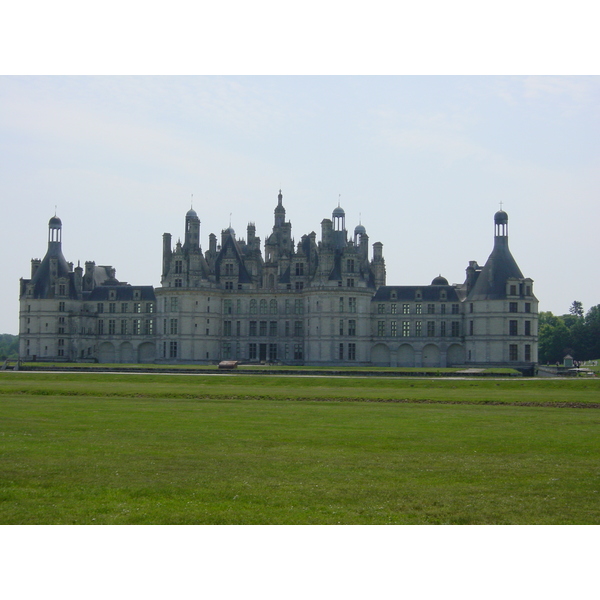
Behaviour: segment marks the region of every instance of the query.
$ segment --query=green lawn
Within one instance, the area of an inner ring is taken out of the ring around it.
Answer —
[[[351,524],[502,524],[600,524],[600,411],[596,408],[557,408],[564,405],[597,406],[600,382],[593,380],[477,381],[299,377],[148,375],[53,374],[0,373],[0,523],[173,524]]]

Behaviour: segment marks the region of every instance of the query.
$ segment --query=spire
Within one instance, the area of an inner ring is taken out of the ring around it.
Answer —
[[[278,202],[277,206],[274,211],[275,219],[275,227],[279,227],[284,225],[285,221],[285,209],[282,203],[282,197],[283,199],[281,188],[278,195]]]

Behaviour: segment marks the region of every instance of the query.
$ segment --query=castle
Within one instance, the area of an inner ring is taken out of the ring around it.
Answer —
[[[231,227],[222,230],[220,240],[211,232],[206,252],[200,246],[200,219],[192,208],[186,213],[184,242],[173,245],[171,234],[164,233],[161,287],[128,285],[115,279],[115,268],[85,262],[85,269],[67,262],[62,253],[62,222],[56,215],[49,220],[48,250],[43,260],[32,259],[30,279],[20,279],[20,357],[24,360],[51,361],[96,361],[104,363],[212,363],[224,360],[280,363],[294,365],[364,365],[422,367],[466,366],[471,367],[509,366],[530,372],[537,362],[538,302],[533,292],[533,280],[524,277],[508,248],[508,215],[500,209],[494,216],[494,247],[484,267],[470,261],[464,284],[451,284],[442,276],[435,277],[430,285],[413,286],[387,285],[382,243],[373,243],[371,256],[366,228],[360,223],[349,237],[342,207],[334,208],[331,219],[321,221],[321,240],[312,231],[295,244],[280,190],[274,213],[274,225],[262,248],[253,223],[248,224],[246,239],[239,239]]]

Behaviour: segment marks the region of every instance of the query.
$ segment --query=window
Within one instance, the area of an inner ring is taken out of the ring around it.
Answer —
[[[231,342],[223,342],[222,347],[222,356],[224,360],[231,359],[232,348],[231,343]]]
[[[338,352],[338,357],[341,362],[344,358],[344,344],[340,342]]]
[[[459,304],[452,304],[452,309],[451,307],[452,314],[459,314]]]
[[[303,322],[301,321],[295,321],[294,324],[294,334],[297,338],[298,337],[303,335]]]
[[[460,335],[460,322],[458,321],[453,321],[451,324],[451,335],[454,337],[459,337]]]
[[[302,281],[296,281],[295,284],[295,290],[298,291],[302,290],[304,286],[304,282]]]
[[[256,360],[257,358],[257,344],[255,343],[250,343],[249,346],[249,359],[252,360]]]
[[[250,314],[257,314],[257,302],[255,299],[251,299],[253,300],[250,300],[249,309]]]
[[[265,321],[260,321],[259,324],[259,336],[261,336],[265,337],[267,334],[267,322]]]
[[[269,361],[273,361],[272,362],[277,360],[277,344],[275,343],[270,343],[269,346]]]
[[[440,294],[440,300],[444,301],[448,298],[447,297],[446,291],[441,291]]]
[[[428,321],[427,324],[427,336],[432,337],[436,336],[435,335],[435,322],[433,321]]]
[[[237,300],[236,301],[236,314],[241,314],[242,312],[242,303],[240,299],[239,299]]]
[[[297,360],[303,360],[303,348],[302,344],[294,344],[294,359]]]
[[[353,278],[349,278],[348,280],[347,278],[347,287],[354,287],[355,283],[355,280]]]
[[[127,321],[124,319],[122,319],[120,325],[120,331],[121,335],[127,335]]]
[[[385,336],[385,321],[378,321],[377,330],[377,335],[380,337]]]
[[[339,335],[342,336],[344,335],[344,322],[341,318],[339,321]]]
[[[108,333],[109,335],[113,335],[115,334],[116,326],[116,322],[114,319],[110,319],[108,322]]]
[[[179,304],[178,301],[178,297],[174,296],[176,297],[171,297],[170,302],[170,310],[173,311],[177,311],[178,309]]]
[[[290,323],[289,321],[285,321],[285,325],[284,334],[286,337],[289,337],[290,333]]]
[[[300,299],[296,299],[295,301],[294,310],[295,314],[303,314],[303,301]]]
[[[472,319],[469,323],[469,335],[474,335],[474,322]]]
[[[526,286],[526,290],[525,295],[527,296],[531,296],[531,286]]]
[[[354,273],[355,268],[355,264],[354,260],[350,259],[351,260],[347,260],[347,272],[352,273]]]
[[[103,335],[104,333],[104,321],[101,319],[99,319],[97,325],[98,335]]]
[[[58,288],[59,288],[58,294],[62,296],[64,296],[66,293],[66,288],[65,284],[59,284]]]
[[[97,312],[99,313],[103,313],[104,311],[104,304],[102,303],[98,303],[97,306]]]
[[[144,321],[144,334],[147,335],[153,335],[154,331],[154,320],[150,319],[148,319]]]
[[[253,337],[257,335],[257,321],[250,321],[249,326],[249,336],[253,336]]]
[[[265,299],[261,299],[263,300],[260,300],[259,309],[260,314],[267,314],[267,302]]]
[[[276,299],[271,299],[269,305],[269,313],[275,316],[278,312],[278,304]]]
[[[241,321],[237,321],[236,324],[236,336],[239,338],[241,335]],[[239,356],[239,353],[238,354]]]
[[[295,268],[295,272],[296,276],[303,276],[304,274],[304,263],[296,263]]]
[[[415,313],[418,314],[422,314],[422,304],[418,303],[415,306]]]
[[[234,267],[233,263],[226,263],[225,266],[225,276],[233,276],[234,274]]]
[[[121,312],[123,313],[127,313],[128,311],[128,303],[121,303]],[[166,302],[166,299],[165,300]]]
[[[446,304],[441,304],[440,306],[440,310],[441,314],[446,314]]]
[[[530,313],[531,311],[531,303],[525,303],[525,313]]]
[[[434,314],[435,312],[435,305],[430,303],[430,304],[427,305],[427,314]]]
[[[223,324],[223,335],[226,336],[231,336],[232,334],[232,322],[230,321],[224,321]]]
[[[381,303],[377,305],[377,313],[380,314],[385,314],[385,304]]]
[[[525,321],[525,330],[524,334],[527,336],[530,336],[531,334],[531,321]]]
[[[339,312],[344,312],[344,299],[345,298],[341,297],[339,299]]]
[[[440,335],[441,337],[445,337],[446,335],[446,321],[442,321],[441,323],[440,321]]]
[[[510,320],[509,323],[509,334],[510,336],[514,336],[518,335],[518,321],[516,320]]]
[[[510,290],[509,294],[514,296],[515,295],[517,294],[517,290],[516,285],[510,285]]]
[[[169,357],[172,358],[177,358],[178,350],[178,342],[176,341],[170,341],[169,344]]]
[[[232,314],[233,310],[233,301],[229,299],[230,300],[224,300],[223,303],[223,308],[224,314]]]
[[[517,313],[518,311],[518,303],[516,302],[509,302],[509,312],[513,313]]]
[[[527,344],[526,344],[524,348],[524,360],[529,362],[530,360],[531,362],[531,345]]]
[[[410,305],[407,303],[406,303],[402,305],[402,314],[410,314]]]
[[[356,334],[356,320],[352,319],[348,321],[348,336],[355,336]]]
[[[139,335],[141,331],[141,319],[134,319],[133,322],[133,334],[135,335]]]
[[[348,298],[348,308],[350,313],[356,313],[357,311],[357,300],[355,297],[352,297]]]
[[[469,312],[472,313],[474,312],[474,304],[472,303],[470,303],[469,308]]]
[[[65,302],[59,302],[59,309],[58,307],[59,312],[65,312]],[[30,306],[28,306],[28,311],[29,313]]]
[[[518,345],[516,344],[510,344],[509,347],[509,360],[512,361],[518,361]]]
[[[181,260],[177,260],[175,261],[174,272],[176,274],[181,274],[183,271],[182,265],[182,261]]]
[[[65,340],[63,339],[59,339],[58,342],[58,346],[60,347],[64,347],[65,343]]]
[[[396,337],[397,335],[397,321],[391,321],[391,336]]]
[[[356,360],[356,344],[354,343],[349,343],[348,346],[348,360]]]
[[[153,313],[154,311],[154,304],[150,302],[151,303],[146,303],[146,312],[149,313]]]
[[[178,319],[176,318],[171,318],[170,321],[170,334],[173,335],[177,335],[178,333]],[[133,322],[137,321],[137,319]]]
[[[269,336],[272,337],[276,337],[277,335],[278,326],[277,325],[277,321],[270,321],[269,324]]]
[[[397,305],[396,303],[392,303],[391,306],[391,314],[397,314]]]
[[[402,324],[402,336],[405,337],[409,337],[410,335],[410,322],[408,321],[403,321]]]
[[[141,313],[141,303],[137,302],[135,303],[134,304],[134,312],[137,313]]]
[[[225,284],[225,289],[228,290],[233,290],[233,281],[226,281]]]
[[[115,313],[116,311],[116,303],[112,302],[114,303],[109,303],[109,313]]]

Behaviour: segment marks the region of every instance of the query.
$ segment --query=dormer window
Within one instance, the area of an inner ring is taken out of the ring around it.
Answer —
[[[140,291],[138,290],[134,290],[133,296],[134,300],[139,300],[140,298]]]
[[[109,293],[109,300],[116,300],[116,290],[110,290]]]
[[[421,290],[417,290],[415,293],[415,300],[419,301],[422,300],[422,292]]]
[[[296,263],[295,268],[295,272],[296,276],[303,276],[304,274],[304,263]]]

